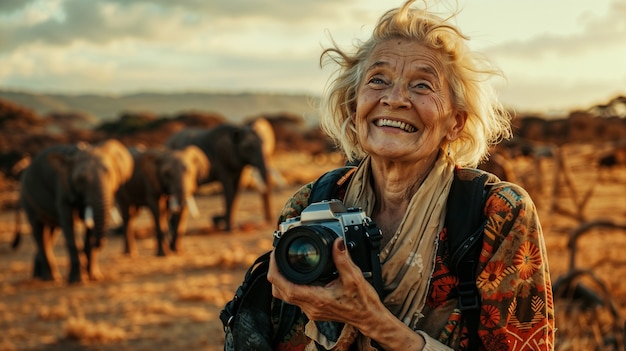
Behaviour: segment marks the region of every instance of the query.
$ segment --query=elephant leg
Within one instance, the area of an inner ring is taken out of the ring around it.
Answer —
[[[272,200],[272,196],[271,192],[269,188],[267,188],[266,191],[261,193],[262,207],[263,205],[264,213],[265,217],[264,218],[267,223],[269,223],[273,221],[272,204],[271,205]]]
[[[165,196],[161,196],[158,200],[149,205],[154,220],[154,224],[156,232],[157,244],[157,249],[156,256],[166,256],[169,252],[167,245],[165,236],[168,231],[167,208],[167,199]]]
[[[253,173],[256,185],[261,196],[262,206],[264,210],[264,220],[269,223],[273,221],[274,219],[271,206],[272,206],[271,191],[272,193],[272,184],[268,180],[267,185],[265,182],[257,168],[253,168]],[[275,177],[274,173],[270,173],[272,181]],[[247,167],[243,169],[249,169]]]
[[[81,252],[79,252],[76,242],[74,227],[74,219],[72,214],[67,213],[64,215],[60,215],[61,219],[61,226],[65,240],[67,252],[70,259],[70,269],[68,279],[68,283],[79,283],[83,281],[83,266],[81,258]]]
[[[138,252],[136,246],[135,234],[134,229],[134,224],[138,210],[137,206],[120,206],[120,210],[122,219],[122,233],[124,236],[124,254],[132,257],[137,256]]]
[[[224,231],[231,231],[234,220],[233,214],[237,206],[237,196],[240,174],[235,177],[226,180],[222,182],[223,186],[223,191],[225,199],[225,213],[223,217],[215,216],[213,219],[215,225],[218,226],[220,221],[223,221],[224,225]]]
[[[170,231],[172,234],[170,245],[171,252],[182,253],[182,238],[186,232],[187,226],[187,218],[189,213],[188,206],[183,206],[180,212],[173,214],[170,218]]]
[[[105,244],[105,240],[103,237],[100,241],[100,245],[95,245],[96,239],[92,229],[87,229],[85,235],[84,248],[84,252],[87,260],[86,267],[87,272],[90,279],[95,281],[103,279],[103,275],[101,271],[99,266],[98,259],[99,253],[101,249]]]
[[[61,276],[57,268],[53,250],[55,239],[55,228],[50,226],[46,226],[39,222],[31,225],[37,248],[37,251],[35,255],[33,271],[33,277],[46,281],[56,280],[60,280]]]

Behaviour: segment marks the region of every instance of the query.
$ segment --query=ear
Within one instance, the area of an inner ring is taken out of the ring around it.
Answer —
[[[115,143],[110,146],[109,149],[111,152],[113,163],[112,161],[113,166],[119,177],[121,183],[128,181],[132,177],[133,171],[133,158],[126,147],[120,143],[115,140]],[[127,164],[130,163],[130,166]]]
[[[48,161],[52,168],[59,176],[61,182],[61,186],[66,190],[70,190],[69,183],[69,175],[72,164],[71,158],[66,155],[59,153],[53,152],[55,153],[49,153],[47,156]]]
[[[452,124],[450,129],[446,135],[446,140],[451,141],[456,140],[461,134],[464,128],[468,116],[467,112],[463,111],[457,111],[453,118]]]
[[[138,158],[139,167],[141,171],[151,188],[155,190],[155,192],[160,193],[161,191],[161,185],[159,180],[158,157],[155,153],[147,152],[143,154]]]
[[[207,178],[210,171],[210,164],[208,159],[202,150],[195,146],[191,145],[185,149],[186,157],[193,163],[196,168],[196,177],[198,184],[202,181]]]

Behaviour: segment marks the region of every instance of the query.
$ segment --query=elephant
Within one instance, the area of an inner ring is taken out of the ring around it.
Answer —
[[[276,146],[276,138],[273,126],[269,120],[263,117],[258,117],[246,122],[246,125],[250,125],[262,141],[262,148],[264,155],[269,181],[273,187],[281,188],[286,186],[286,181],[278,169],[274,165],[273,160],[273,156]],[[257,168],[249,166],[245,166],[241,179],[242,185],[255,188],[264,193],[265,182],[262,180]]]
[[[208,159],[202,150],[192,144],[182,150],[175,150],[165,147],[143,150],[129,149],[133,157],[135,166],[131,180],[122,185],[116,194],[116,198],[122,219],[122,231],[125,237],[124,253],[134,256],[137,252],[132,224],[139,209],[143,206],[147,207],[150,211],[154,220],[157,240],[157,256],[165,256],[169,252],[181,252],[181,240],[186,230],[187,218],[188,213],[198,213],[193,196],[200,181],[208,176],[210,165]],[[171,234],[171,239],[169,247],[165,243],[166,232]]]
[[[211,165],[209,176],[201,181],[201,185],[216,181],[221,183],[225,200],[225,214],[213,216],[213,222],[216,228],[220,228],[227,232],[231,231],[233,222],[233,212],[242,171],[247,164],[258,169],[265,186],[261,196],[265,213],[265,220],[269,222],[273,217],[271,210],[271,199],[272,189],[271,184],[268,180],[268,172],[262,146],[262,140],[250,126],[241,126],[226,123],[210,128],[195,128],[191,127],[180,130],[169,138],[166,143],[169,148],[180,149],[190,144],[198,146],[207,156]]]
[[[106,233],[111,218],[116,192],[121,185],[130,179],[133,169],[133,160],[125,145],[114,139],[109,139],[99,144],[91,145],[86,143],[70,144],[57,144],[43,149],[37,153],[22,175],[20,186],[20,203],[28,219],[37,248],[34,264],[33,276],[42,280],[59,280],[61,276],[56,266],[53,251],[56,229],[60,228],[64,236],[70,263],[68,283],[79,283],[83,281],[83,273],[87,273],[90,279],[97,280],[102,277],[97,258],[106,241]],[[77,244],[75,229],[79,219],[84,223],[85,234],[81,251]],[[82,267],[81,260],[83,253],[86,259],[86,267]]]

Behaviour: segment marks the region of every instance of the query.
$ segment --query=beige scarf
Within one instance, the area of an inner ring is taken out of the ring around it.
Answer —
[[[453,177],[454,165],[448,162],[447,158],[442,156],[438,158],[432,170],[412,198],[402,222],[391,240],[381,251],[382,274],[385,293],[384,304],[390,311],[407,325],[413,329],[422,316],[421,312],[424,306],[434,265],[438,236],[444,226],[446,203]],[[347,207],[359,206],[368,214],[372,213],[376,200],[370,184],[370,159],[366,158],[355,173],[348,187],[344,201]],[[359,350],[373,350],[368,339],[359,335],[353,327],[346,325],[335,343],[320,334],[314,322],[310,321],[306,327],[307,336],[321,344],[328,350],[347,350],[343,345],[348,345],[355,341],[360,345]]]

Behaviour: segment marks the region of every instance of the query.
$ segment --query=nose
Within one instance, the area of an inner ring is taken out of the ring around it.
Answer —
[[[411,106],[411,102],[409,98],[407,88],[399,84],[395,84],[388,88],[388,93],[384,95],[381,100],[381,103],[385,105],[395,109],[404,108],[408,108]]]

